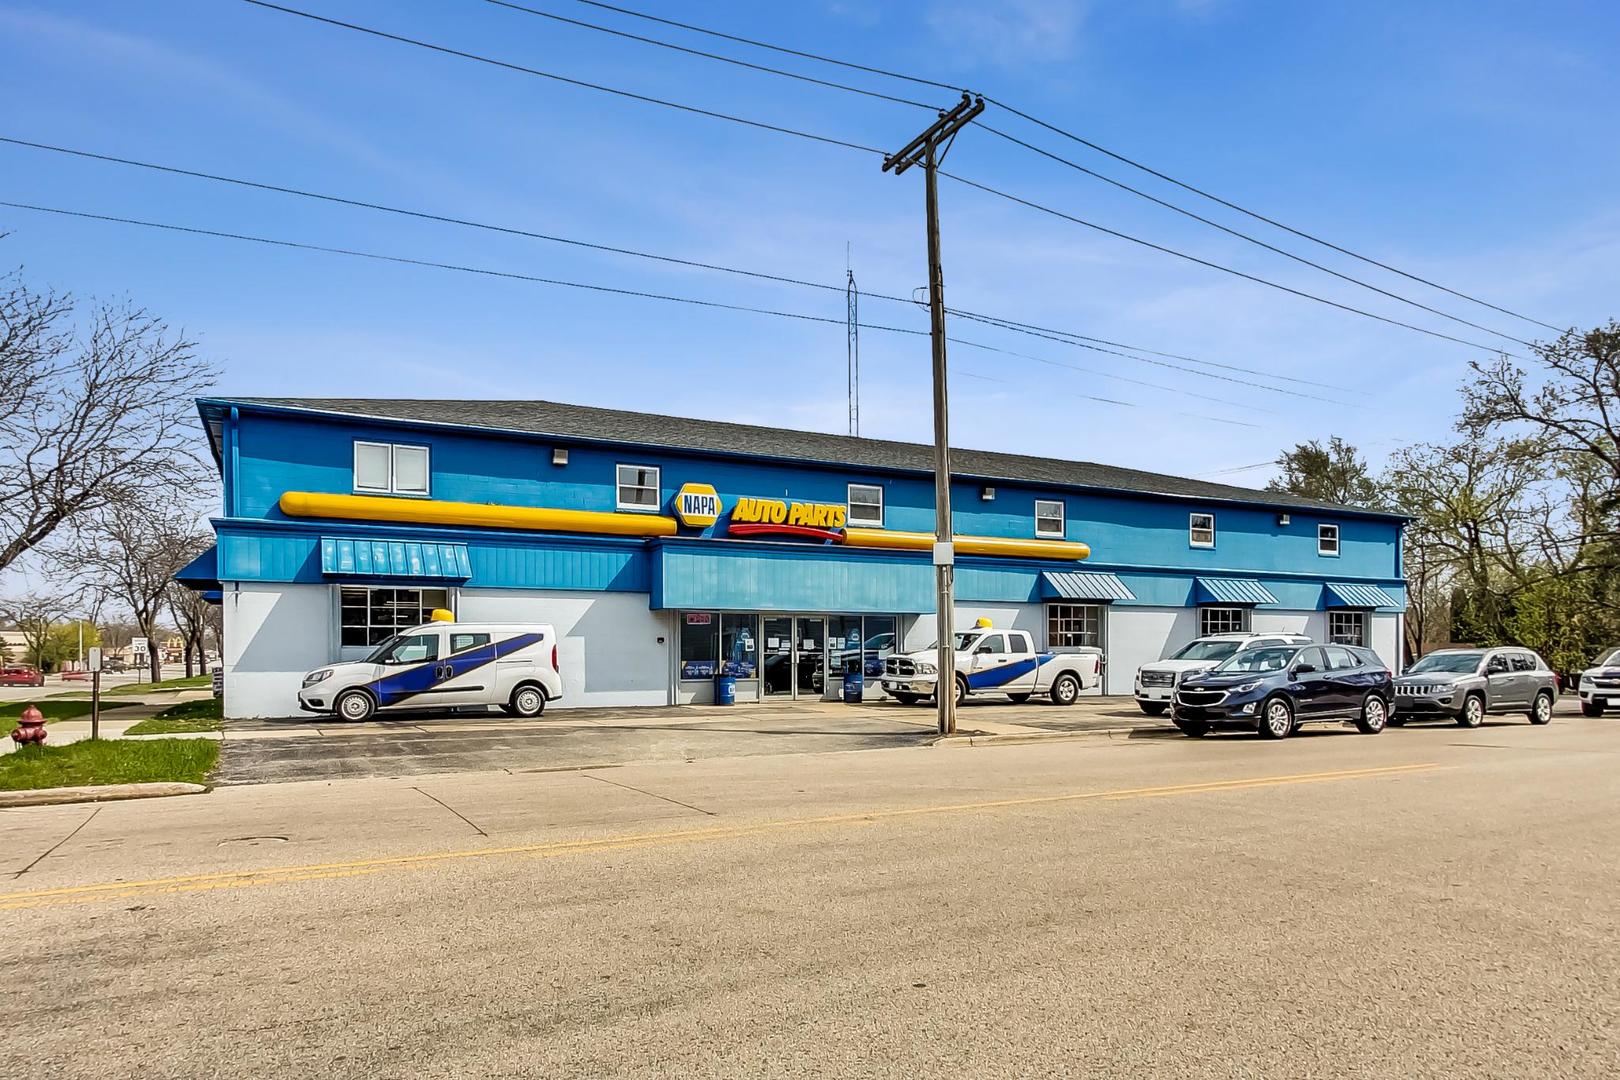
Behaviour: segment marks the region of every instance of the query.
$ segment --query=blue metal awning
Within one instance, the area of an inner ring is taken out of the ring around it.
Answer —
[[[192,590],[205,593],[218,592],[221,588],[218,579],[218,544],[211,546],[180,570],[173,575],[174,580]]]
[[[322,537],[320,542],[322,574],[338,576],[402,577],[457,579],[469,579],[472,573],[467,545],[458,543],[429,543],[376,539],[358,539]]]
[[[1195,581],[1196,589],[1196,602],[1200,604],[1212,603],[1250,605],[1278,604],[1276,597],[1257,580],[1225,578],[1197,577]]]
[[[1123,600],[1136,600],[1135,596],[1116,574],[1103,572],[1052,571],[1041,573],[1041,592],[1043,599],[1058,599],[1100,602]]]
[[[1372,609],[1373,608],[1400,608],[1400,603],[1387,592],[1376,586],[1346,583],[1326,583],[1324,600],[1327,607]]]

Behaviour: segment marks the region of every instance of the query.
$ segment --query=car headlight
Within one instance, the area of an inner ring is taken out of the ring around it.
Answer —
[[[311,673],[305,676],[303,680],[303,686],[308,687],[316,684],[329,678],[334,672],[330,669],[322,669]]]
[[[1232,693],[1249,693],[1259,688],[1262,685],[1260,680],[1254,680],[1234,687]]]
[[[935,664],[927,661],[917,661],[915,664],[915,672],[918,674],[937,674],[937,668]]]

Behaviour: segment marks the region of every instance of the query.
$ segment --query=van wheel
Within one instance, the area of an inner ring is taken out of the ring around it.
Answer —
[[[514,715],[524,718],[539,717],[544,711],[546,700],[544,695],[539,688],[532,685],[526,685],[516,688],[511,699],[511,707]]]
[[[1293,733],[1294,727],[1293,709],[1287,699],[1281,696],[1275,696],[1265,701],[1258,727],[1259,734],[1264,738],[1281,739]]]
[[[1458,724],[1467,728],[1477,728],[1482,725],[1485,714],[1485,703],[1483,697],[1477,694],[1471,694],[1466,698],[1462,712],[1458,714],[1457,719]]]
[[[1375,694],[1368,694],[1364,700],[1360,716],[1356,720],[1356,726],[1362,734],[1380,734],[1388,722],[1388,708],[1383,699]]]
[[[1553,712],[1553,699],[1551,693],[1542,692],[1537,695],[1531,710],[1528,714],[1528,718],[1533,725],[1545,725],[1551,721]]]
[[[361,722],[369,720],[376,710],[376,702],[369,692],[359,689],[349,689],[340,694],[334,702],[335,714],[346,721]]]
[[[1078,680],[1073,674],[1065,673],[1057,678],[1050,691],[1050,697],[1053,704],[1063,706],[1069,706],[1075,704],[1080,692],[1080,685]]]

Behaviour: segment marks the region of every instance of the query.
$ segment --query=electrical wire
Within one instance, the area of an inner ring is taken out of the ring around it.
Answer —
[[[990,95],[982,95],[986,101],[1026,121],[1145,173],[1256,220],[1380,269],[1520,320],[1560,333],[1565,329],[1409,272],[1287,224],[1158,170],[1055,125]],[[897,71],[852,62],[665,18],[598,0],[575,0],[589,6],[742,44],[921,85],[961,92],[970,92],[967,88]]]
[[[441,270],[672,303],[821,324],[846,325],[844,319],[646,291],[396,255],[161,222],[5,200],[0,200],[0,206],[76,219],[141,227],[162,231],[364,259],[386,263]],[[859,323],[861,329],[927,338],[930,331],[881,324]],[[1110,404],[1140,407],[1140,403],[1130,403],[1066,390],[1069,395]],[[1258,427],[1224,417],[1197,415],[1197,419]]]
[[[771,273],[728,266],[462,218],[386,205],[381,203],[82,150],[0,135],[0,143],[75,157],[304,198],[446,224],[562,244],[587,249],[828,292],[843,293],[844,287]],[[1095,342],[1128,350],[1136,347],[1002,318],[952,309],[952,313],[1015,331],[1023,330],[1083,340],[1064,343],[1131,360],[1210,378],[1210,373],[1082,343]],[[1244,372],[1264,377],[1298,382],[1305,381],[1260,370],[1154,352],[1150,354]],[[868,291],[865,296],[915,307],[909,298]],[[1264,389],[1276,389],[1260,383],[1248,383]]]
[[[261,0],[241,0],[250,5],[416,47],[562,83],[685,112],[881,156],[884,151],[833,137],[681,103],[586,81],[368,27]]]

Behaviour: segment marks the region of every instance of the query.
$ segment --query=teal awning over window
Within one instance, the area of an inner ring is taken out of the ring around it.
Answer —
[[[451,579],[464,580],[472,576],[468,545],[456,543],[429,543],[375,539],[358,539],[322,537],[320,542],[322,574],[337,576],[400,577]]]
[[[1116,574],[1102,572],[1050,571],[1041,574],[1041,591],[1043,599],[1057,599],[1098,602],[1122,600],[1133,600],[1137,598]]]
[[[1397,608],[1401,606],[1397,600],[1384,590],[1375,586],[1346,583],[1325,583],[1325,606],[1332,608],[1358,608],[1362,609],[1383,608]]]
[[[1257,580],[1224,578],[1198,577],[1194,580],[1196,584],[1197,604],[1235,604],[1244,605],[1278,604],[1276,597]]]

